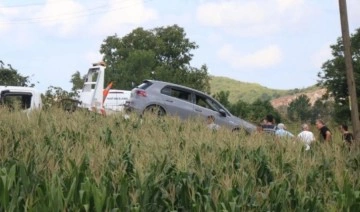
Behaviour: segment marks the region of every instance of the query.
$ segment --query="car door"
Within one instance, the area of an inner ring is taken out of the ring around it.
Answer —
[[[224,107],[215,101],[215,100],[208,96],[199,93],[195,93],[195,100],[194,111],[197,116],[199,116],[205,120],[206,120],[207,117],[211,115],[215,117],[215,123],[221,126],[226,126],[230,127],[235,123],[229,123],[232,121],[227,118],[231,115],[224,109]],[[221,114],[219,111],[222,109],[225,113]]]
[[[166,112],[169,114],[173,115],[177,115],[184,119],[191,117],[194,109],[194,106],[192,102],[192,96],[191,91],[188,90],[180,87],[172,86],[165,86],[161,91],[162,96],[164,104],[166,105]]]

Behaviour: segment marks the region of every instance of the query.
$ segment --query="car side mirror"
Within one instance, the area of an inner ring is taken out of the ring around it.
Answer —
[[[219,109],[219,111],[217,112],[219,112],[221,116],[226,117],[226,113],[225,110],[221,109]]]

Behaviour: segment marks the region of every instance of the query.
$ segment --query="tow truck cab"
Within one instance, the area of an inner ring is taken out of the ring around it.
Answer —
[[[28,87],[14,86],[0,86],[0,105],[9,107],[10,108],[15,109],[13,108],[18,108],[22,110],[28,111],[36,109],[40,109],[42,108],[42,104],[41,95],[35,88]]]

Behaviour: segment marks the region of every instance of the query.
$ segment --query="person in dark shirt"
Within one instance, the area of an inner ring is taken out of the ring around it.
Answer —
[[[275,134],[276,129],[277,129],[275,124],[274,117],[270,114],[265,117],[264,122],[261,127],[262,127],[262,131],[268,133]]]
[[[340,127],[341,132],[342,134],[342,138],[343,142],[344,142],[348,145],[350,145],[353,141],[353,134],[348,131],[348,126],[346,124],[342,124]]]
[[[317,129],[320,131],[320,141],[323,142],[328,142],[328,144],[331,140],[332,135],[331,132],[327,126],[326,126],[324,121],[320,119],[317,119],[315,124],[316,124]]]

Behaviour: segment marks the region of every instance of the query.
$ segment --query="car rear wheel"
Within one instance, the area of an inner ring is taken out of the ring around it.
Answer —
[[[150,105],[152,106],[148,106],[144,111],[144,113],[149,114],[160,116],[164,116],[166,113],[164,109],[160,106],[156,105]]]

